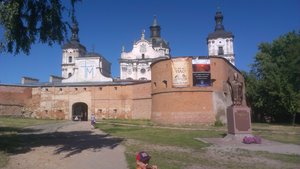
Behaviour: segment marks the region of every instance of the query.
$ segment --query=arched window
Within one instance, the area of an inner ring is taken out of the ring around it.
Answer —
[[[69,79],[72,75],[72,73],[69,73],[68,75]]]
[[[69,63],[72,63],[72,56],[69,56]]]

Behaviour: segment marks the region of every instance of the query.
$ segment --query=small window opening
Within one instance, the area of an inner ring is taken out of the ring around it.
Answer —
[[[223,47],[219,47],[218,51],[218,55],[224,55],[224,52]]]
[[[165,86],[166,89],[167,87],[167,81],[165,80],[163,80],[163,82]]]

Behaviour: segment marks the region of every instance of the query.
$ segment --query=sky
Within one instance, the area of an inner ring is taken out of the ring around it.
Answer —
[[[288,32],[300,30],[300,0],[84,0],[76,4],[76,16],[79,23],[79,33],[80,43],[84,45],[90,53],[93,51],[99,53],[112,63],[112,77],[120,77],[119,60],[122,47],[124,45],[127,52],[132,50],[134,41],[140,39],[142,30],[146,30],[146,37],[150,37],[149,27],[152,23],[154,14],[157,16],[158,22],[161,27],[161,37],[170,43],[171,51],[171,56],[207,56],[208,52],[206,40],[208,34],[214,31],[215,23],[214,17],[218,6],[222,12],[224,17],[223,22],[226,31],[231,31],[234,35],[234,42],[235,62],[236,66],[239,70],[248,71],[251,69],[250,65],[254,62],[254,58],[258,50],[258,45],[263,42],[269,43]],[[22,54],[15,55],[7,53],[0,53],[0,83],[9,84],[14,84],[21,83],[21,78],[24,76],[38,79],[42,82],[48,82],[50,75],[61,76],[61,68],[62,52],[61,45],[56,44],[52,46],[37,43],[31,46],[31,50],[29,55]],[[66,6],[70,5],[68,0],[61,0]],[[3,38],[3,30],[0,31],[1,38]],[[72,35],[69,33],[68,38]]]

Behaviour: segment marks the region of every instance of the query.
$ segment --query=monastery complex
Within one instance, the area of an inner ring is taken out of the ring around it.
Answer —
[[[233,44],[234,35],[224,29],[222,11],[217,11],[215,17],[215,30],[207,36],[208,56],[171,56],[171,45],[161,37],[161,28],[155,16],[150,29],[150,37],[145,37],[145,31],[141,33],[140,39],[135,42],[131,51],[126,51],[123,46],[119,59],[120,69],[120,78],[111,78],[111,64],[100,54],[87,51],[84,45],[80,44],[78,33],[79,29],[77,23],[73,23],[71,39],[62,46],[62,53],[61,76],[50,76],[49,82],[41,82],[37,79],[26,77],[22,77],[22,83],[18,85],[8,84],[0,84],[0,115],[13,115],[37,118],[64,119],[73,120],[77,118],[84,121],[88,120],[93,112],[97,119],[149,119],[157,123],[164,124],[213,124],[216,120],[227,124],[227,108],[233,104],[233,82],[239,82],[242,86],[241,104],[245,105],[244,88],[244,79],[240,72],[235,66],[235,58]]]

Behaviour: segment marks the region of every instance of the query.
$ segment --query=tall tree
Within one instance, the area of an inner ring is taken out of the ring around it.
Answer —
[[[72,20],[75,21],[74,12],[74,5],[77,0],[71,0],[72,9],[67,10],[67,8],[62,4],[60,0],[1,0],[0,5],[0,23],[4,30],[4,34],[0,42],[0,47],[2,52],[7,52],[17,54],[20,52],[24,52],[25,54],[29,54],[31,45],[37,42],[46,43],[50,45],[57,43],[61,44],[64,40],[66,36],[67,29],[66,28],[68,24],[67,22],[63,21],[63,14],[65,11],[71,13],[72,11]]]
[[[297,112],[300,112],[300,34],[295,32],[291,32],[282,36],[270,43],[261,43],[259,46],[259,51],[255,58],[255,62],[252,66],[250,73],[246,74],[247,98],[252,108],[256,115],[261,115],[271,117],[271,120],[277,122],[286,122],[291,119],[295,120],[295,116]]]

